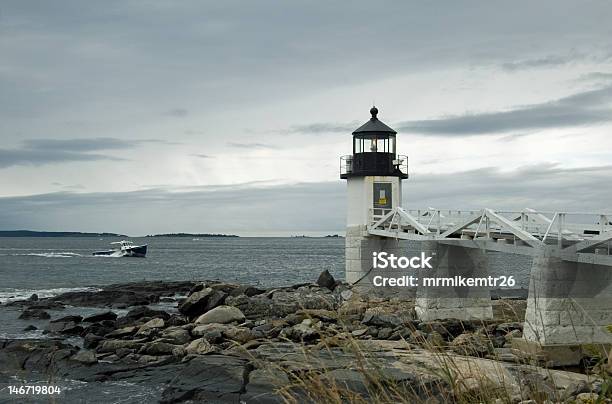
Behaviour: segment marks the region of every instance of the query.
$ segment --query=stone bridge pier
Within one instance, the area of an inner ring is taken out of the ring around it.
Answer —
[[[524,326],[523,338],[513,340],[513,346],[520,353],[546,361],[555,366],[572,365],[579,363],[583,356],[591,354],[595,351],[606,352],[612,343],[612,330],[607,330],[612,324],[612,267],[593,263],[596,257],[592,254],[576,254],[572,257],[562,257],[557,247],[549,246],[541,246],[537,251],[532,264]]]
[[[489,288],[483,287],[456,286],[452,287],[443,284],[436,286],[425,285],[426,279],[452,279],[456,276],[471,277],[485,277],[489,276],[488,263],[488,258],[486,250],[444,244],[437,241],[429,240],[421,242],[423,251],[428,255],[432,256],[432,269],[425,269],[419,270],[419,286],[417,290],[415,305],[415,310],[419,319],[426,321],[438,319],[456,318],[462,320],[480,320],[491,319],[493,315]]]

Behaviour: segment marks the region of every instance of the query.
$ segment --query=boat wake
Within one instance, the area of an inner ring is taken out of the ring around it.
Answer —
[[[1,255],[8,256],[32,256],[50,258],[64,258],[81,257],[82,255],[77,253],[69,252],[42,252],[44,253],[36,252],[30,253],[22,253],[4,254]]]

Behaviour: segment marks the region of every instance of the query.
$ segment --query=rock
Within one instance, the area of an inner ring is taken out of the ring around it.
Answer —
[[[137,350],[142,347],[145,340],[126,340],[109,339],[100,342],[96,350],[97,352],[101,353],[110,352],[114,352],[122,348],[132,349]]]
[[[223,335],[226,339],[237,342],[242,344],[254,339],[254,337],[249,328],[243,327],[236,327],[230,326],[223,331]]]
[[[167,281],[147,281],[140,282],[120,284],[104,286],[102,290],[67,292],[49,299],[54,302],[62,302],[69,305],[85,307],[122,306],[126,307],[130,306],[145,305],[158,302],[161,296],[169,296],[177,293],[182,294],[187,293],[189,289],[193,287],[194,283],[187,281],[179,281],[175,282]]]
[[[351,334],[352,336],[357,337],[365,335],[368,331],[368,328],[362,328],[364,329],[360,329],[352,331]]]
[[[195,322],[197,324],[207,324],[212,323],[225,324],[233,322],[237,322],[244,321],[245,317],[243,313],[238,308],[231,306],[219,306],[201,315]]]
[[[105,335],[106,338],[120,338],[132,335],[138,330],[138,327],[134,326],[127,326],[129,327],[125,327],[118,329],[117,329]]]
[[[98,361],[94,352],[89,350],[81,350],[73,356],[72,356],[71,360],[78,362],[83,364],[90,365],[97,363]]]
[[[319,332],[306,323],[301,323],[290,328],[285,329],[281,332],[280,337],[284,337],[297,342],[306,342],[311,341],[319,337]]]
[[[207,302],[209,296],[213,293],[213,289],[209,288],[204,289],[196,290],[184,301],[179,305],[178,310],[183,314],[189,317],[193,317],[203,312]]]
[[[345,301],[338,310],[339,316],[346,317],[354,317],[358,316],[360,320],[369,306],[365,303],[360,301],[354,300]]]
[[[208,288],[195,292],[188,297],[184,302],[179,305],[179,311],[183,314],[191,318],[193,318],[214,308],[222,304],[227,296],[227,293],[221,290],[215,290],[211,288]]]
[[[353,295],[353,292],[350,290],[344,290],[340,293],[341,297],[345,300],[349,300]]]
[[[138,334],[143,333],[149,330],[153,329],[157,329],[164,328],[165,324],[164,320],[160,318],[155,318],[140,326],[140,327],[137,333]]]
[[[84,330],[82,326],[78,325],[72,321],[67,321],[65,322],[50,322],[48,326],[45,329],[46,332],[53,333],[58,333],[70,335],[80,335]]]
[[[27,309],[23,311],[19,317],[19,319],[50,319],[51,317],[47,312],[41,309]]]
[[[165,342],[171,343],[177,345],[181,345],[187,343],[191,341],[191,337],[188,331],[180,328],[169,328],[164,330],[160,338]]]
[[[388,339],[391,335],[393,333],[393,329],[391,328],[385,327],[378,330],[378,335],[376,336],[380,339]]]
[[[220,324],[206,324],[197,326],[191,330],[191,335],[195,337],[201,337],[211,343],[216,343],[221,341],[223,337],[223,331],[228,327]]]
[[[33,325],[29,325],[22,330],[25,332],[27,332],[37,330],[38,328]]]
[[[113,321],[117,319],[117,314],[111,311],[107,311],[87,317],[82,320],[84,322],[94,323],[99,322],[106,320],[111,320]]]
[[[200,283],[195,285],[189,290],[188,295],[189,296],[191,296],[193,294],[202,290],[206,287],[203,283]]]
[[[332,275],[331,275],[327,269],[320,273],[316,283],[320,286],[324,287],[330,290],[334,289],[336,285],[336,281]]]
[[[169,319],[165,322],[169,327],[174,326],[180,326],[184,325],[188,323],[188,319],[185,317],[181,315],[171,315]]]
[[[30,301],[37,301],[39,300],[39,296],[37,294],[33,294],[27,299]]]
[[[591,388],[587,382],[583,380],[578,380],[580,381],[571,382],[565,389],[563,393],[561,398],[565,400],[569,400],[572,396],[576,396],[581,393],[591,392]]]
[[[84,338],[83,347],[87,349],[91,349],[96,348],[101,341],[104,341],[104,337],[100,336],[97,335],[89,333],[91,334],[86,334]]]
[[[450,344],[450,346],[453,351],[462,355],[475,356],[483,357],[492,351],[490,344],[485,337],[479,334],[468,333],[464,333],[455,338]]]
[[[238,296],[242,294],[248,296],[246,297],[250,297],[258,295],[266,292],[265,290],[250,286],[240,286],[230,291],[230,296]]]
[[[167,320],[170,316],[169,314],[163,311],[150,309],[149,307],[145,306],[138,306],[128,312],[125,316],[121,318],[123,321],[132,322],[141,318],[146,317],[154,318],[157,317]]]
[[[380,309],[376,308],[366,309],[362,320],[362,324],[383,327],[389,327],[393,328],[398,326],[402,324],[403,322],[399,317],[393,314],[384,313]]]
[[[172,355],[175,348],[177,348],[177,345],[157,340],[147,343],[143,346],[142,346],[138,352],[140,354],[156,356],[165,355]]]
[[[248,365],[246,360],[234,357],[211,354],[212,355],[199,356],[192,359],[179,371],[175,375],[162,393],[161,402],[166,403],[188,402],[207,403],[237,403],[241,401],[251,403],[269,403],[274,401],[260,401],[259,397],[249,399],[244,397],[245,385],[245,377],[248,373]]]
[[[335,311],[337,308],[341,299],[338,295],[332,294],[330,290],[316,286],[308,285],[299,287],[297,289],[289,288],[271,290],[267,294],[263,294],[250,297],[243,295],[226,297],[225,304],[239,308],[245,315],[248,319],[257,320],[264,318],[282,318],[301,309],[322,309]]]
[[[75,323],[79,323],[83,320],[82,316],[78,315],[68,315],[70,316],[65,316],[57,319],[51,320],[50,323],[69,322]]]
[[[427,344],[431,347],[435,348],[442,347],[446,345],[446,343],[444,339],[441,334],[435,331],[433,331],[427,335]]]
[[[100,323],[93,323],[83,329],[82,335],[92,334],[100,336],[104,336],[114,331],[115,328],[113,324],[113,326],[107,325]]]
[[[193,341],[185,348],[185,352],[188,354],[202,355],[213,352],[216,350],[205,338],[201,338]]]

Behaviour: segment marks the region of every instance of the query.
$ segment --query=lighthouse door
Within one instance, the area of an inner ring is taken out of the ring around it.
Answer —
[[[379,209],[392,209],[392,183],[383,183],[375,182],[373,185],[373,207]]]

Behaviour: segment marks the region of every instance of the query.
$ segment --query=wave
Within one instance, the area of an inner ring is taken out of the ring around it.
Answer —
[[[0,290],[0,303],[3,303],[11,301],[27,299],[34,294],[37,294],[39,298],[43,298],[52,297],[60,294],[69,292],[92,291],[99,291],[99,288],[91,287],[76,287],[72,288],[60,288],[38,289],[10,289]]]

